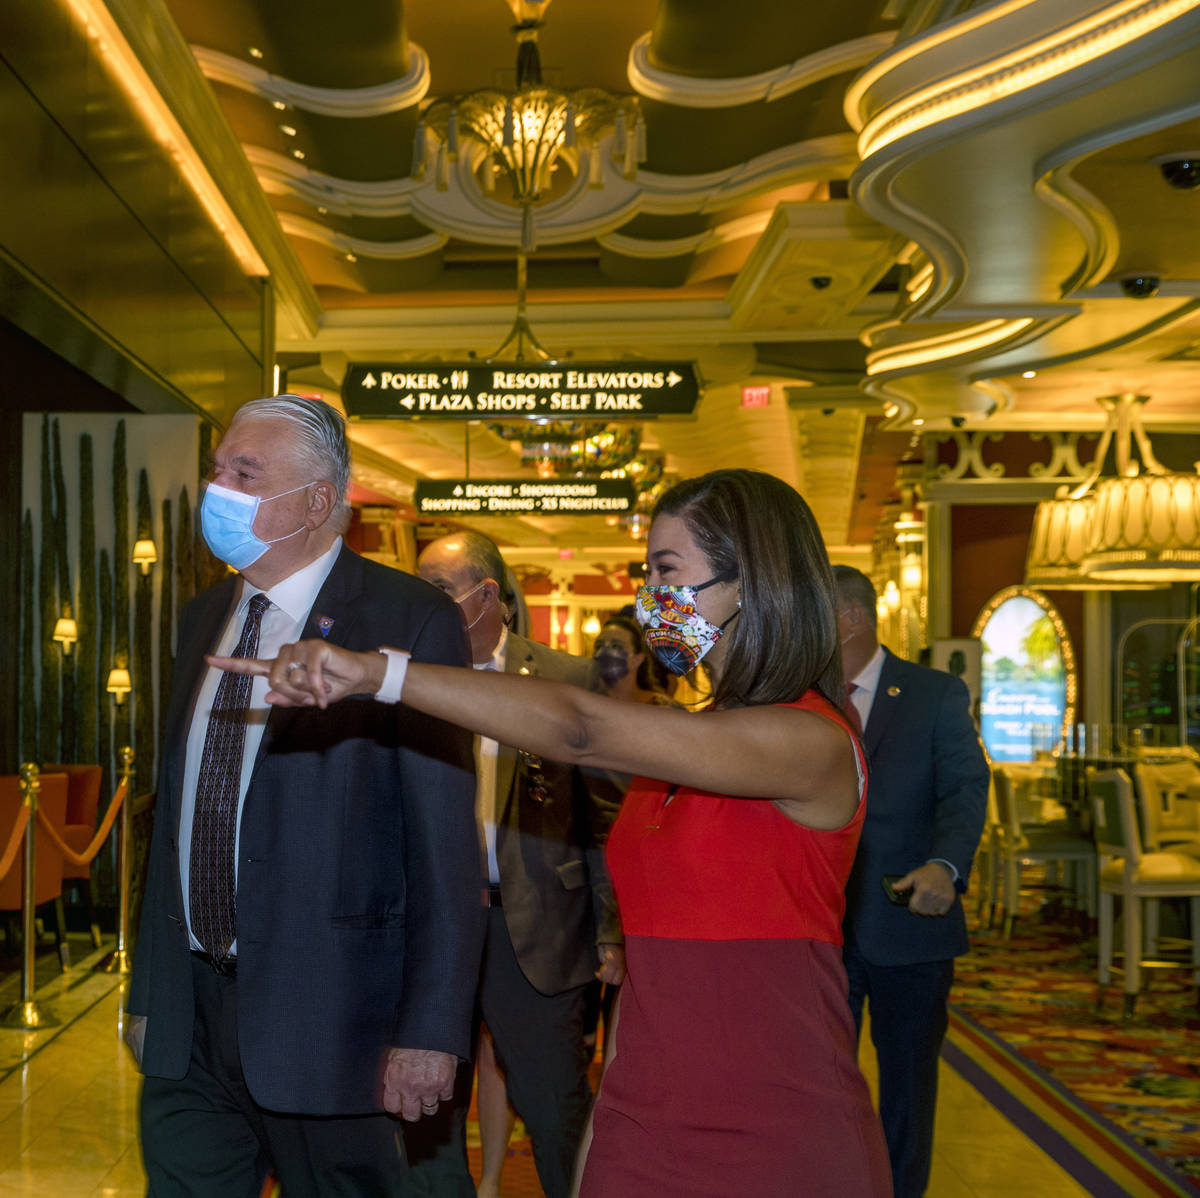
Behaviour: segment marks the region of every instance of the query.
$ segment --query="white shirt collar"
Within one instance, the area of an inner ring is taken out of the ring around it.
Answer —
[[[498,672],[505,672],[506,660],[506,650],[508,635],[508,630],[507,626],[502,625],[500,637],[493,651],[492,657],[488,662],[478,663],[473,663],[473,668],[478,670],[489,669]]]
[[[327,551],[313,561],[299,569],[264,592],[273,605],[281,610],[297,624],[302,624],[315,603],[316,599],[330,572],[342,547],[342,538],[338,537]],[[244,581],[238,607],[239,613],[247,607],[252,596],[260,592]]]
[[[872,697],[877,688],[884,660],[884,651],[881,645],[872,657],[860,672],[853,678],[848,680]]]

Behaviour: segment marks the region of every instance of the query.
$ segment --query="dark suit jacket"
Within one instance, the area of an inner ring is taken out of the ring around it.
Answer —
[[[989,775],[969,708],[969,693],[961,681],[951,675],[907,662],[885,650],[885,659],[863,738],[869,773],[866,816],[857,857],[847,889],[846,938],[874,965],[899,965],[948,959],[966,952],[968,944],[961,897],[943,918],[918,917],[889,902],[880,882],[884,875],[903,875],[932,858],[948,859],[958,869],[960,895],[964,891],[985,818]]]
[[[614,810],[595,793],[607,780],[558,761],[542,760],[539,772],[545,780],[546,800],[541,802],[531,795],[531,769],[513,746],[499,745],[497,763],[497,852],[504,914],[517,959],[530,984],[544,994],[555,994],[590,981],[597,967],[596,944],[621,942],[622,938],[613,891],[603,856],[603,846]],[[505,654],[505,672],[539,676],[586,687],[591,663],[509,633]]]
[[[352,697],[329,709],[274,709],[269,716],[247,791],[241,821],[237,902],[238,1032],[245,1080],[256,1103],[278,1112],[352,1115],[379,1109],[380,1064],[385,1046],[429,1048],[469,1057],[473,1000],[483,939],[470,734],[404,708]],[[128,1010],[148,1017],[142,1068],[148,1075],[179,1079],[187,1072],[195,1018],[190,958],[179,874],[177,841],[186,737],[207,651],[212,649],[235,601],[239,580],[232,577],[194,599],[183,614],[165,737],[144,906]],[[451,601],[421,580],[367,561],[343,547],[309,615],[303,636],[319,636],[317,617],[333,618],[326,639],[351,649],[404,648],[418,660],[464,665],[468,658],[460,613]]]

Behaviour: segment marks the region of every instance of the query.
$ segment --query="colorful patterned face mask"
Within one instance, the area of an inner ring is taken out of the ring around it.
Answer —
[[[637,595],[635,613],[647,646],[666,669],[681,676],[693,669],[722,635],[724,629],[738,612],[736,611],[720,626],[711,623],[696,610],[696,595],[707,587],[731,580],[733,576],[723,575],[696,586],[640,586]]]

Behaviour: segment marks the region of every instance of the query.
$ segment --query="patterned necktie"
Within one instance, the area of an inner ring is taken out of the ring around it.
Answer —
[[[196,791],[190,852],[189,913],[194,936],[215,960],[223,958],[236,938],[234,853],[245,735],[252,677],[231,673],[222,674],[208,721]],[[252,596],[241,635],[231,657],[253,657],[257,655],[261,618],[271,603],[264,594]]]
[[[855,691],[859,689],[857,684],[849,681],[845,686],[845,692],[844,713],[860,740],[863,734],[863,726],[861,717],[852,697]]]

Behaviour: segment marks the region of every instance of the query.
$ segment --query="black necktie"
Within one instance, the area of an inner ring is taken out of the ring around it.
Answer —
[[[204,949],[216,960],[225,956],[236,937],[234,852],[243,755],[252,679],[246,675],[223,673],[208,721],[196,791],[190,852],[189,911],[193,933]],[[261,618],[271,602],[262,593],[252,596],[241,635],[231,657],[257,656]]]

